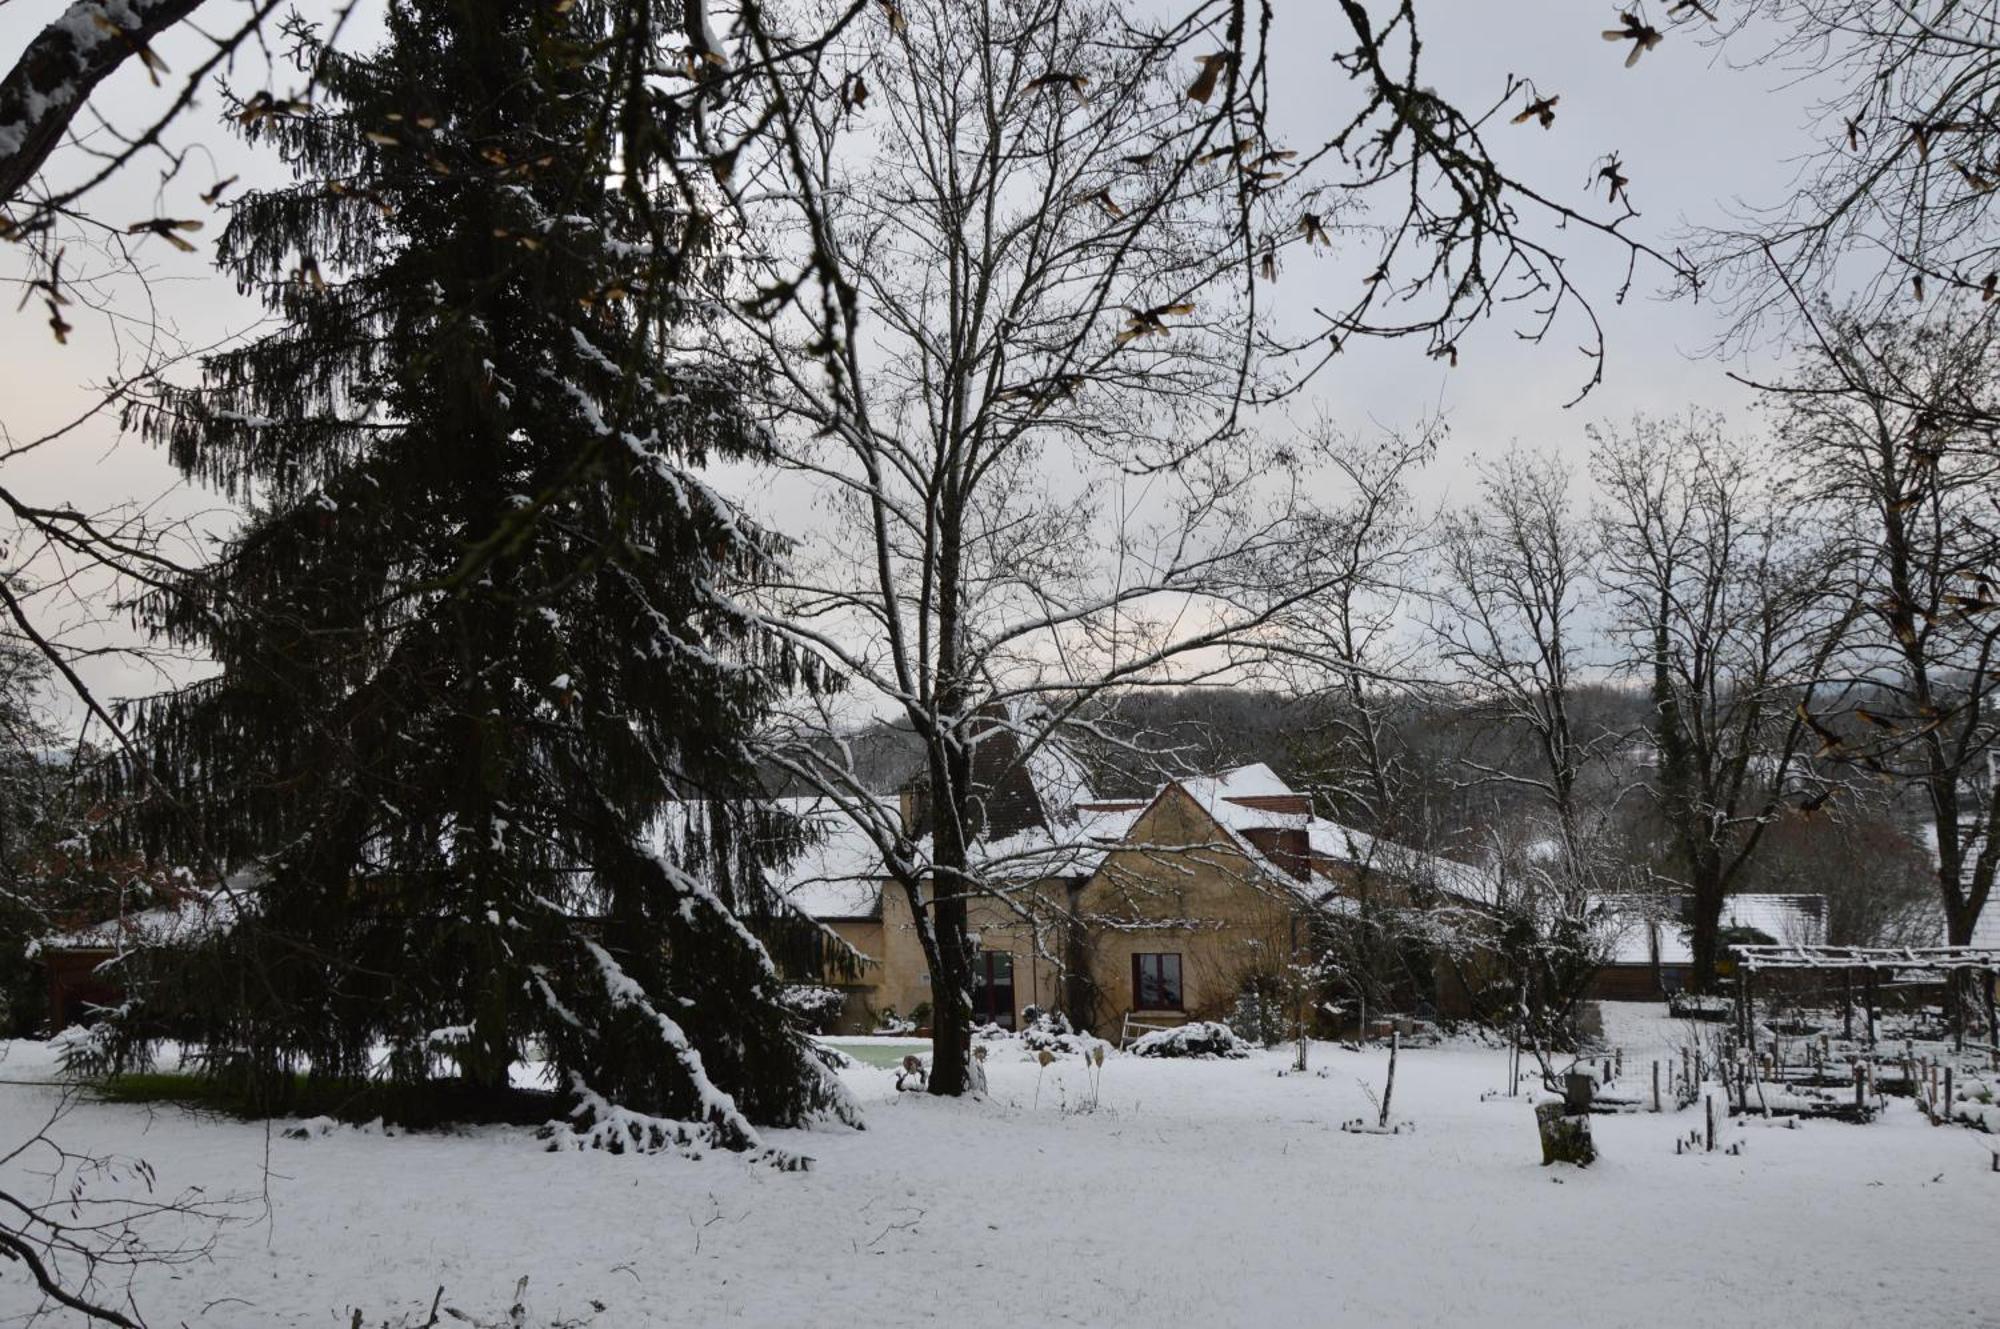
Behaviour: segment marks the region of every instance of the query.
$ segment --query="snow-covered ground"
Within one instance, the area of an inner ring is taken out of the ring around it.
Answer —
[[[194,1185],[247,1197],[208,1261],[140,1277],[137,1302],[153,1325],[334,1325],[423,1324],[440,1285],[445,1306],[500,1322],[526,1275],[525,1325],[1189,1325],[2000,1325],[2000,1175],[1989,1171],[1991,1137],[1928,1125],[1903,1101],[1875,1125],[1731,1126],[1743,1153],[1675,1156],[1697,1113],[1596,1118],[1602,1161],[1588,1170],[1542,1168],[1527,1100],[1480,1101],[1504,1080],[1504,1052],[1467,1046],[1404,1052],[1392,1104],[1413,1134],[1342,1134],[1339,1123],[1374,1111],[1359,1081],[1380,1089],[1385,1054],[1314,1046],[1310,1074],[1285,1076],[1286,1052],[1221,1063],[1108,1058],[1093,1112],[1085,1065],[1070,1057],[1043,1071],[1009,1042],[989,1060],[990,1100],[953,1102],[893,1092],[890,1071],[859,1064],[846,1074],[868,1109],[868,1129],[774,1134],[817,1158],[813,1171],[792,1175],[734,1160],[541,1152],[527,1130],[485,1129],[449,1136],[391,1136],[343,1127],[308,1141],[172,1108],[83,1104],[58,1129],[70,1147],[145,1157],[164,1192]],[[57,1091],[13,1082],[0,1087],[0,1135],[12,1141],[40,1123]],[[1644,1008],[1610,1013],[1631,1072],[1673,1028]],[[37,1044],[15,1044],[0,1073],[9,1082],[44,1078],[49,1062]],[[31,1307],[17,1269],[0,1266],[0,1316]]]

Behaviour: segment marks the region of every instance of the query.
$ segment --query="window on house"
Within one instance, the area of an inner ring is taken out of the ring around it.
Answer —
[[[996,1024],[1011,1030],[1015,1025],[1015,999],[1012,955],[1008,952],[983,951],[973,956],[973,1002],[975,1022]]]
[[[1134,1008],[1140,1010],[1179,1010],[1183,1008],[1181,955],[1177,953],[1141,954],[1133,955]]]

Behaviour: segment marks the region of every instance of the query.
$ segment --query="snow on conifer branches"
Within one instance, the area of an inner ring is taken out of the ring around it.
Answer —
[[[778,691],[801,677],[793,654],[734,601],[746,579],[771,565],[779,544],[698,476],[708,462],[757,460],[770,436],[743,407],[742,365],[671,353],[676,332],[711,317],[722,262],[710,227],[660,168],[636,179],[630,150],[597,132],[598,114],[681,38],[622,5],[419,1],[392,9],[378,50],[321,56],[314,114],[239,116],[244,134],[282,149],[294,181],[236,198],[216,253],[273,314],[274,330],[207,358],[199,386],[162,390],[134,408],[135,421],[191,479],[259,498],[260,508],[208,566],[164,582],[143,604],[148,628],[217,660],[218,676],[137,705],[136,756],[105,779],[130,834],[228,862],[268,861],[271,876],[255,920],[182,956],[154,956],[139,1005],[174,1013],[258,1108],[285,1106],[298,1064],[393,1111],[519,1112],[511,1071],[535,1049],[587,1138],[756,1150],[756,1123],[790,1125],[854,1110],[784,1001],[778,963],[805,973],[839,961],[831,941],[775,898],[765,873],[798,838],[757,796],[748,738]],[[157,777],[199,794],[200,825],[145,797]],[[608,53],[589,63],[567,58],[579,43]]]

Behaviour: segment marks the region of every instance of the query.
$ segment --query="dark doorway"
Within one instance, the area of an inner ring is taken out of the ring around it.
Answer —
[[[991,1023],[1010,1030],[1015,1027],[1015,997],[1012,954],[1008,952],[983,951],[974,956],[973,977],[973,1010],[975,1023]]]

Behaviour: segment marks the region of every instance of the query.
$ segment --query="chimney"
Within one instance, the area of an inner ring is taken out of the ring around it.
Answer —
[[[928,832],[930,818],[928,785],[925,777],[920,773],[904,784],[898,791],[900,816],[903,833],[911,839],[916,839]]]
[[[1311,878],[1309,835],[1305,828],[1280,828],[1262,827],[1246,829],[1243,834],[1246,839],[1278,868],[1298,880],[1305,881]]]
[[[1307,816],[1311,815],[1311,803],[1309,794],[1289,792],[1280,794],[1242,795],[1226,795],[1222,801],[1248,809],[1290,815]]]

